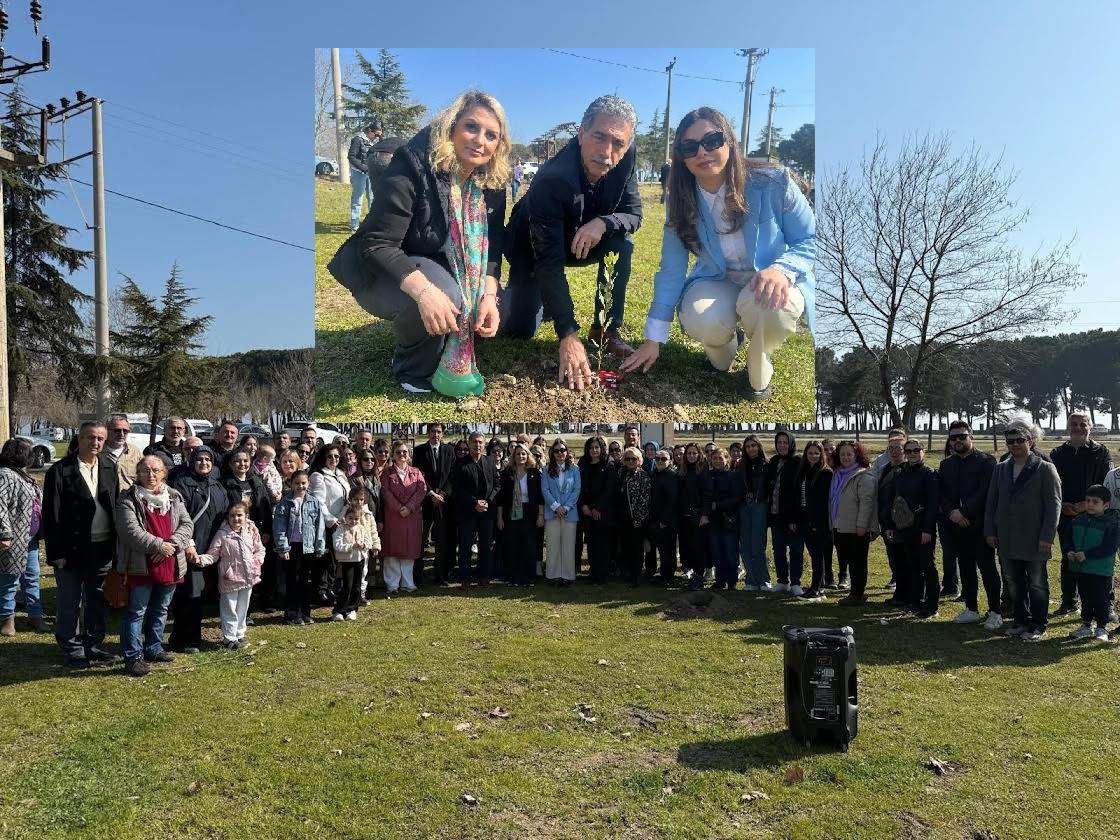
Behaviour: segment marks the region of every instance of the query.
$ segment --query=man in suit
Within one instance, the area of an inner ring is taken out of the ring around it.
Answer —
[[[449,566],[447,517],[450,512],[448,506],[451,489],[452,472],[456,459],[454,446],[442,442],[444,426],[441,422],[427,423],[427,442],[416,447],[413,456],[413,465],[423,473],[428,490],[423,506],[424,527],[422,543],[426,545],[430,536],[434,549],[433,569],[437,586],[447,583]],[[414,565],[414,581],[418,587],[422,584],[423,557]]]
[[[83,667],[93,662],[110,662],[117,658],[101,649],[105,637],[108,608],[103,596],[103,587],[114,553],[114,509],[119,489],[117,465],[102,452],[108,432],[101,422],[87,422],[80,427],[77,451],[63,458],[51,467],[46,475],[43,494],[42,529],[45,538],[48,564],[54,567],[57,590],[56,639],[71,667]]]
[[[594,100],[584,113],[577,136],[539,169],[531,188],[513,209],[506,238],[506,255],[510,264],[509,282],[502,300],[502,331],[509,336],[527,338],[535,335],[546,312],[553,321],[559,342],[559,380],[580,391],[594,380],[585,348],[581,342],[565,267],[597,264],[600,288],[608,275],[606,262],[614,254],[614,280],[606,310],[599,294],[595,296],[596,317],[588,338],[615,356],[626,358],[635,351],[621,339],[627,281],[630,277],[634,233],[642,222],[642,206],[638,190],[635,147],[636,115],[631,103],[610,94]]]
[[[459,568],[463,589],[470,589],[471,546],[477,539],[478,557],[477,577],[480,585],[488,585],[492,573],[493,539],[497,494],[499,487],[497,471],[492,460],[485,456],[485,437],[476,431],[469,438],[469,454],[455,464],[452,476],[454,506],[459,530]]]

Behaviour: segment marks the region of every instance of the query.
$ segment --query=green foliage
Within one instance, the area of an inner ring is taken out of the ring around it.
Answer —
[[[52,222],[43,209],[46,202],[59,194],[51,185],[63,175],[61,166],[51,165],[37,168],[3,167],[0,172],[3,181],[8,357],[9,398],[15,404],[21,385],[27,386],[31,366],[49,364],[57,371],[57,385],[65,394],[79,400],[86,396],[93,383],[84,362],[89,347],[78,306],[89,299],[68,282],[68,276],[85,265],[91,253],[67,246],[66,239],[73,230]],[[38,153],[39,144],[38,128],[20,111],[26,107],[19,101],[20,87],[14,86],[3,128],[3,148],[16,153]]]
[[[660,172],[661,167],[665,162],[666,127],[659,108],[654,111],[653,117],[648,125],[650,129],[644,134],[640,134],[636,140],[639,168],[655,174]]]
[[[779,147],[782,142],[786,140],[783,129],[776,125],[774,125],[770,134],[770,154],[772,158],[777,157]],[[764,157],[766,154],[765,150],[767,137],[767,130],[764,123],[759,129],[756,141],[757,145],[755,149],[748,154],[752,157]]]
[[[204,347],[203,339],[212,316],[189,317],[188,312],[197,301],[183,284],[177,264],[172,269],[160,300],[143,292],[131,278],[126,277],[119,296],[125,312],[122,328],[112,333],[112,358],[113,389],[118,402],[136,401],[148,407],[153,423],[170,412],[186,413],[197,404],[214,396],[221,389],[213,380],[216,369],[213,362],[196,354]]]
[[[815,174],[815,125],[810,122],[799,127],[789,138],[782,141],[777,146],[780,160],[802,176],[812,180]]]
[[[386,136],[397,136],[410,137],[419,130],[421,119],[426,109],[424,105],[413,102],[411,92],[396,56],[387,49],[380,48],[376,64],[371,62],[355,49],[359,71],[366,81],[343,85],[347,129],[355,132],[375,117],[381,118]]]

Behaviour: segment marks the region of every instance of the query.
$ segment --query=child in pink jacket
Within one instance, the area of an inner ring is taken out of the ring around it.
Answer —
[[[258,529],[249,518],[247,504],[235,501],[228,508],[226,521],[215,536],[206,554],[199,555],[199,565],[204,566],[218,563],[220,617],[225,647],[240,649],[246,647],[246,624],[252,587],[259,582],[265,551]]]

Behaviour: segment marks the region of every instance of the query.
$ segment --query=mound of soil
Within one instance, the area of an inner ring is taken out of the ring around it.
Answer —
[[[723,596],[713,591],[705,590],[686,592],[672,599],[660,613],[666,619],[681,620],[699,618],[719,618],[730,614],[734,608]]]

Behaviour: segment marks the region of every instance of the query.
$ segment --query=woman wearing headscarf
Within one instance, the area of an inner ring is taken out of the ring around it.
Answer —
[[[471,89],[461,94],[408,143],[397,150],[382,176],[370,212],[354,235],[361,245],[361,286],[349,288],[360,305],[374,316],[392,321],[397,340],[392,362],[392,375],[404,389],[413,393],[435,391],[457,397],[481,393],[484,384],[474,360],[473,336],[495,336],[499,318],[496,297],[500,272],[511,142],[504,109],[492,95]]]
[[[206,446],[200,446],[191,452],[188,472],[178,477],[173,487],[182,496],[185,507],[193,522],[192,543],[184,550],[189,565],[182,583],[177,587],[172,602],[173,624],[168,646],[175,651],[191,654],[199,652],[201,647],[202,599],[205,582],[202,568],[194,564],[200,554],[205,553],[224,520],[228,504],[228,493],[219,481],[213,450]]]
[[[42,495],[38,485],[27,471],[32,462],[32,445],[22,438],[12,438],[5,442],[0,452],[0,636],[15,636],[15,596],[28,561],[28,545],[39,530],[42,516]],[[37,620],[42,625],[41,614]]]
[[[159,457],[151,455],[143,457],[137,466],[137,481],[119,496],[114,513],[117,545],[116,570],[127,576],[129,599],[122,621],[120,636],[125,672],[132,676],[144,676],[151,671],[151,662],[171,662],[175,658],[163,649],[163,635],[169,606],[177,586],[183,582],[187,571],[186,551],[193,543],[194,524],[179,492],[166,485],[166,466]]]

